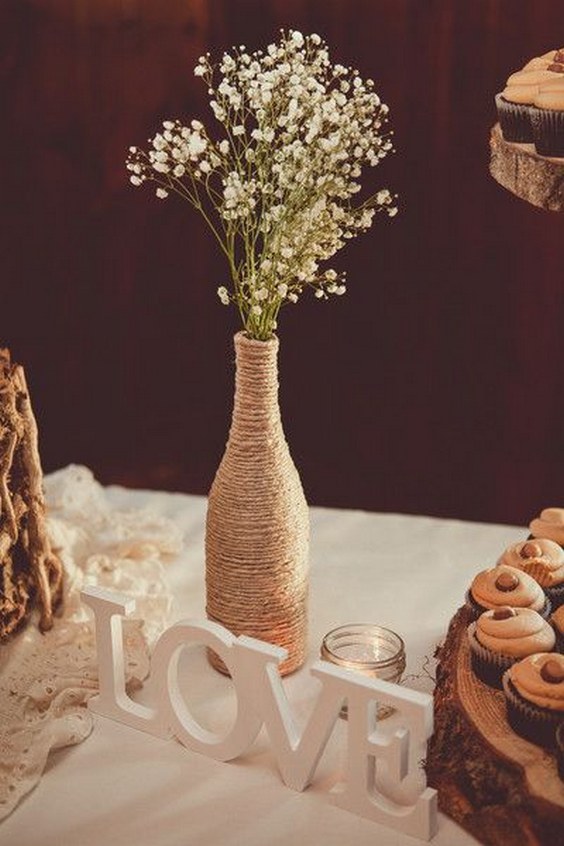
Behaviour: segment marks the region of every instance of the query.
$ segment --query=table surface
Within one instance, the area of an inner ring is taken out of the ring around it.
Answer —
[[[161,740],[98,716],[92,734],[83,744],[53,753],[40,784],[0,826],[0,843],[27,846],[101,846],[106,843],[115,846],[260,846],[292,842],[329,846],[413,846],[417,841],[331,805],[329,792],[346,754],[346,723],[338,721],[311,785],[303,794],[292,791],[282,783],[264,729],[245,757],[223,764],[188,750],[173,740]],[[421,674],[425,657],[433,654],[476,571],[493,565],[504,547],[525,536],[522,528],[393,514],[371,514],[358,511],[311,508],[311,566],[309,656],[306,667],[283,681],[296,718],[307,714],[319,690],[307,667],[317,660],[322,636],[337,625],[356,621],[378,623],[402,634],[408,657],[407,673]],[[147,506],[179,522],[185,533],[184,552],[168,565],[168,576],[175,598],[174,619],[204,618],[204,535],[205,501],[204,497],[109,488],[109,496],[117,508]],[[194,715],[213,730],[227,727],[236,706],[230,681],[208,667],[203,652],[185,653],[181,672],[185,694]],[[435,846],[468,846],[477,842],[441,813]],[[413,685],[425,690],[424,681]]]

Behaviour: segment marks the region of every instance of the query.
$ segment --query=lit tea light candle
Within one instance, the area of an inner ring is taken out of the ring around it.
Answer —
[[[332,630],[324,637],[320,652],[321,658],[338,666],[357,671],[364,675],[385,680],[392,683],[399,683],[406,666],[405,646],[401,637],[389,629],[374,624],[348,624]],[[379,706],[377,713],[379,720],[388,716],[394,711],[390,707]],[[341,711],[341,717],[347,718],[347,707],[345,703]]]

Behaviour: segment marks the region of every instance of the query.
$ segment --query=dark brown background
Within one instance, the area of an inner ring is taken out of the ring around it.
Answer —
[[[40,425],[43,461],[47,471],[72,461],[87,463],[103,481],[205,493],[225,444],[231,403],[233,314],[219,305],[214,290],[226,280],[225,267],[206,230],[190,207],[129,188],[123,162],[129,144],[143,144],[164,117],[207,117],[204,87],[191,70],[203,50],[215,54],[237,42],[256,49],[274,39],[281,25],[319,33],[329,40],[334,60],[360,68],[390,106],[398,153],[368,175],[373,188],[388,186],[400,194],[401,212],[394,220],[377,220],[373,230],[341,252],[337,265],[349,272],[349,291],[343,299],[304,302],[282,315],[281,396],[285,428],[311,503],[433,514],[491,521],[525,522],[543,505],[562,503],[564,381],[562,365],[564,216],[536,210],[503,191],[488,175],[488,131],[494,119],[493,97],[507,75],[531,57],[564,44],[564,4],[559,0],[331,0],[5,0],[0,4],[2,128],[1,339],[26,366]]]

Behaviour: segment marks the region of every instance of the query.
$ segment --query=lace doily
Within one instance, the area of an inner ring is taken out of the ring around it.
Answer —
[[[94,627],[90,610],[80,602],[80,591],[85,584],[98,584],[135,597],[137,602],[136,616],[123,622],[128,690],[140,687],[149,670],[149,649],[168,621],[172,599],[164,581],[163,559],[182,550],[181,530],[171,521],[147,510],[113,512],[104,490],[87,468],[72,465],[45,478],[49,533],[65,567],[64,610],[51,631],[41,634],[33,623],[11,641],[0,647],[0,820],[8,815],[40,779],[51,750],[82,742],[92,730],[92,718],[85,702],[97,692],[97,670]]]

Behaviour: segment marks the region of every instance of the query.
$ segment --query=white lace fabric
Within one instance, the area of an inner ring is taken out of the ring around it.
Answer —
[[[129,691],[139,687],[148,674],[150,647],[169,621],[172,599],[164,578],[165,558],[179,553],[182,547],[182,532],[173,522],[146,509],[116,511],[111,509],[106,493],[87,468],[72,465],[45,478],[49,531],[54,547],[62,559],[65,569],[64,608],[51,631],[41,635],[33,620],[19,635],[0,647],[0,819],[6,817],[39,781],[51,750],[79,743],[91,733],[92,717],[85,704],[97,691],[97,668],[94,626],[91,611],[80,601],[82,586],[96,584],[135,597],[137,607],[134,617],[123,622],[126,659],[126,680]]]

